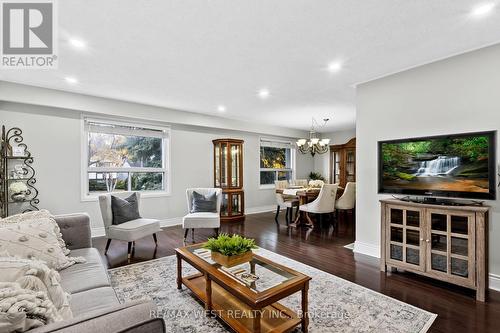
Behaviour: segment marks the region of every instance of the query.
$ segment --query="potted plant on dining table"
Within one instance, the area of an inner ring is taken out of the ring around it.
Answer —
[[[224,233],[215,238],[209,238],[203,247],[211,251],[211,256],[212,260],[223,266],[228,268],[247,262],[251,261],[253,256],[252,249],[258,248],[257,247],[254,240],[237,235],[230,236]]]

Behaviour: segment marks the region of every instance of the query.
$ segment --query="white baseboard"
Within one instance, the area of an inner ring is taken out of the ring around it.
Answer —
[[[254,214],[272,211],[276,209],[276,206],[272,205],[267,206],[262,206],[254,207],[246,209],[245,213],[249,215]],[[182,217],[176,217],[160,220],[160,226],[163,228],[182,224]],[[101,237],[105,236],[105,232],[104,227],[91,227],[91,233],[92,237]]]
[[[97,237],[101,237],[105,236],[105,231],[104,227],[92,227],[91,230],[91,237],[93,238]]]
[[[362,254],[378,258],[380,258],[380,250],[378,246],[371,244],[356,241],[354,244],[354,248],[353,252]],[[488,281],[489,289],[500,291],[500,275],[490,273]]]
[[[490,272],[489,277],[489,289],[500,291],[500,275],[492,274]]]
[[[160,221],[160,226],[161,228],[173,226],[182,224],[182,217],[175,217],[177,218],[172,218],[161,220]],[[105,231],[104,227],[94,227],[92,228],[91,229],[91,235],[93,238],[97,237],[101,237],[105,236]]]
[[[254,214],[266,212],[268,212],[276,210],[276,205],[267,205],[265,206],[261,206],[253,207],[245,209],[245,214],[249,215]]]
[[[355,241],[354,245],[353,252],[362,254],[378,258],[380,258],[380,250],[379,246],[371,244],[358,241]]]
[[[182,225],[182,217],[173,217],[175,218],[171,218],[165,219],[160,221],[160,225],[162,228],[167,227],[178,225]]]

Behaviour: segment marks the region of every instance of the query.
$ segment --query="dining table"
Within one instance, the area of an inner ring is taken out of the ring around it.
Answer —
[[[318,196],[320,192],[321,188],[315,187],[290,187],[283,189],[277,189],[275,190],[277,194],[281,194],[286,196],[295,197],[299,198],[299,206],[306,204],[315,200]],[[289,225],[292,227],[296,227],[302,225],[308,225],[308,221],[306,219],[305,213],[300,210],[293,224]],[[336,199],[338,199],[342,195],[344,191],[344,187],[339,186],[337,190]]]

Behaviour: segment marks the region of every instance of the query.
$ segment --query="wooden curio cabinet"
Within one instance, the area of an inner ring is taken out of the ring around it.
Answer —
[[[356,137],[344,144],[340,145],[330,145],[330,182],[333,184],[338,184],[342,187],[345,187],[348,182],[356,182]]]
[[[213,141],[214,147],[214,186],[222,189],[223,197],[221,211],[221,221],[241,221],[245,219],[244,210],[243,172],[243,140],[233,139],[218,139]]]

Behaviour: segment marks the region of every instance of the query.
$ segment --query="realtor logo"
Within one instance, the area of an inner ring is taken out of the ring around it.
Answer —
[[[55,4],[52,0],[10,1],[1,1],[2,34],[2,55],[1,68],[56,68],[57,62],[57,57],[55,53],[57,40],[55,32],[55,23],[56,19],[55,10]]]

